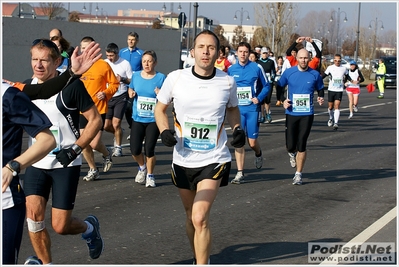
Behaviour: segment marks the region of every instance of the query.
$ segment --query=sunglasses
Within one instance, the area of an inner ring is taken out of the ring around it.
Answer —
[[[341,60],[334,60],[334,62],[341,62]]]
[[[54,42],[47,39],[37,39],[33,41],[32,46],[32,47],[37,45],[40,44],[41,44],[46,47],[54,49],[59,55],[60,53],[60,51],[56,44]]]

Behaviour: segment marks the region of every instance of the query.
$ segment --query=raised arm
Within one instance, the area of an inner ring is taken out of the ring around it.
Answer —
[[[72,54],[71,61],[71,68],[59,76],[51,79],[41,84],[35,84],[35,85],[19,83],[20,82],[11,83],[12,86],[17,88],[24,92],[31,100],[40,99],[47,99],[59,92],[74,80],[78,78],[92,66],[96,61],[102,57],[98,43],[93,42],[88,45],[87,49],[80,55],[78,53],[79,48],[77,46]]]

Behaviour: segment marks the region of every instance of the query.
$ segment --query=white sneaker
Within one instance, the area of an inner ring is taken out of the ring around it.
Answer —
[[[290,163],[292,168],[295,168],[296,166],[296,153],[288,153],[290,157]]]
[[[146,182],[146,178],[147,170],[146,168],[144,171],[141,171],[140,168],[135,178],[135,182],[140,184],[144,184]]]
[[[109,154],[109,155],[104,157],[103,155],[103,172],[108,172],[111,168],[113,164],[112,159],[112,153],[110,149],[108,147],[107,150]]]
[[[114,150],[112,154],[113,157],[121,157],[123,156],[122,151],[122,147],[118,146],[114,147]]]
[[[152,187],[150,188],[154,188],[156,187],[155,180],[153,175],[147,175],[146,180],[146,185],[145,185],[147,188]]]
[[[353,107],[354,112],[358,112],[358,108],[355,104]]]
[[[89,169],[88,174],[84,177],[83,178],[84,181],[93,181],[99,179],[100,176],[99,173],[98,169],[94,170]]]
[[[293,179],[293,183],[291,184],[296,185],[301,185],[302,183],[302,179],[301,174],[297,173],[296,173]]]
[[[353,115],[351,112],[348,117],[348,119],[350,119],[354,116]]]
[[[336,123],[334,123],[333,128],[335,130],[339,129],[338,128],[338,124]]]
[[[329,119],[327,124],[328,126],[329,127],[333,126],[333,120],[331,119]]]
[[[240,184],[244,182],[244,175],[241,173],[237,173],[235,177],[231,182],[233,184]]]

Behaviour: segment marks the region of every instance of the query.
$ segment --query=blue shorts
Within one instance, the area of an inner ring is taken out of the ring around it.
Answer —
[[[26,196],[33,195],[43,196],[48,202],[50,191],[52,191],[52,207],[64,210],[72,210],[74,207],[80,174],[81,165],[77,166],[73,166],[65,168],[48,169],[41,169],[33,167],[27,167],[24,178],[24,185],[23,185]]]
[[[244,129],[246,133],[246,136],[251,139],[257,139],[259,134],[259,123],[258,119],[259,113],[258,111],[244,111],[244,112],[240,110],[241,118],[241,125],[242,129]]]

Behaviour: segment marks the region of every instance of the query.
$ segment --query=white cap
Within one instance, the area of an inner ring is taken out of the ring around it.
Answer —
[[[269,52],[267,48],[266,47],[262,47],[261,51],[262,55],[264,53],[268,53]]]

